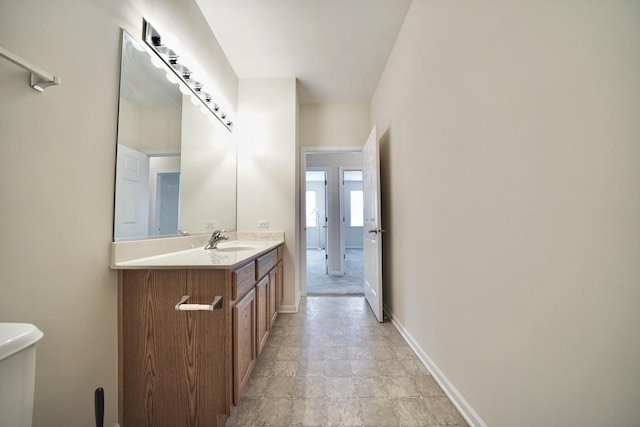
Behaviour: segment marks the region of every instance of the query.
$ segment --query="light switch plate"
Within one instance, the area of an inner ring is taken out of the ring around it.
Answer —
[[[258,220],[258,228],[269,228],[269,221],[267,220]]]

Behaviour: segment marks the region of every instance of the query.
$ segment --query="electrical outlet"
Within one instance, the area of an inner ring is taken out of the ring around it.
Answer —
[[[269,221],[267,220],[258,220],[258,228],[269,228]]]
[[[216,226],[216,221],[214,220],[210,220],[205,222],[205,228],[215,228]]]

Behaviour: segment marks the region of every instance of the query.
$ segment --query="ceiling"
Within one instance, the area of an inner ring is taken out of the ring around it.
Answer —
[[[239,79],[298,77],[300,102],[304,104],[325,103],[352,103],[369,102],[380,77],[404,20],[412,0],[196,0]]]

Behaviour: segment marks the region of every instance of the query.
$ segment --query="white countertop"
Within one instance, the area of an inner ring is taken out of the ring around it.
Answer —
[[[194,248],[191,243],[187,249],[172,250],[157,254],[150,252],[150,256],[142,256],[146,250],[142,252],[138,251],[136,257],[125,257],[116,255],[117,243],[114,243],[114,249],[111,266],[112,269],[167,269],[200,268],[229,269],[250,259],[255,258],[279,246],[284,243],[284,236],[277,235],[265,240],[230,240],[219,243],[218,249],[205,250],[203,243]]]

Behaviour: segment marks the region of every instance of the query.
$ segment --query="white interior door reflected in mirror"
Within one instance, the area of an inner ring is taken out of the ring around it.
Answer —
[[[383,322],[382,268],[382,231],[380,227],[381,208],[380,203],[380,188],[379,175],[380,171],[379,150],[376,127],[374,126],[362,150],[363,158],[363,205],[364,231],[363,235],[364,243],[363,253],[364,259],[364,292],[366,299],[378,321]]]
[[[149,160],[147,155],[119,143],[118,150],[116,181],[116,192],[114,223],[114,235],[124,238],[131,238],[146,235],[148,227],[148,203],[149,191],[148,186]]]

